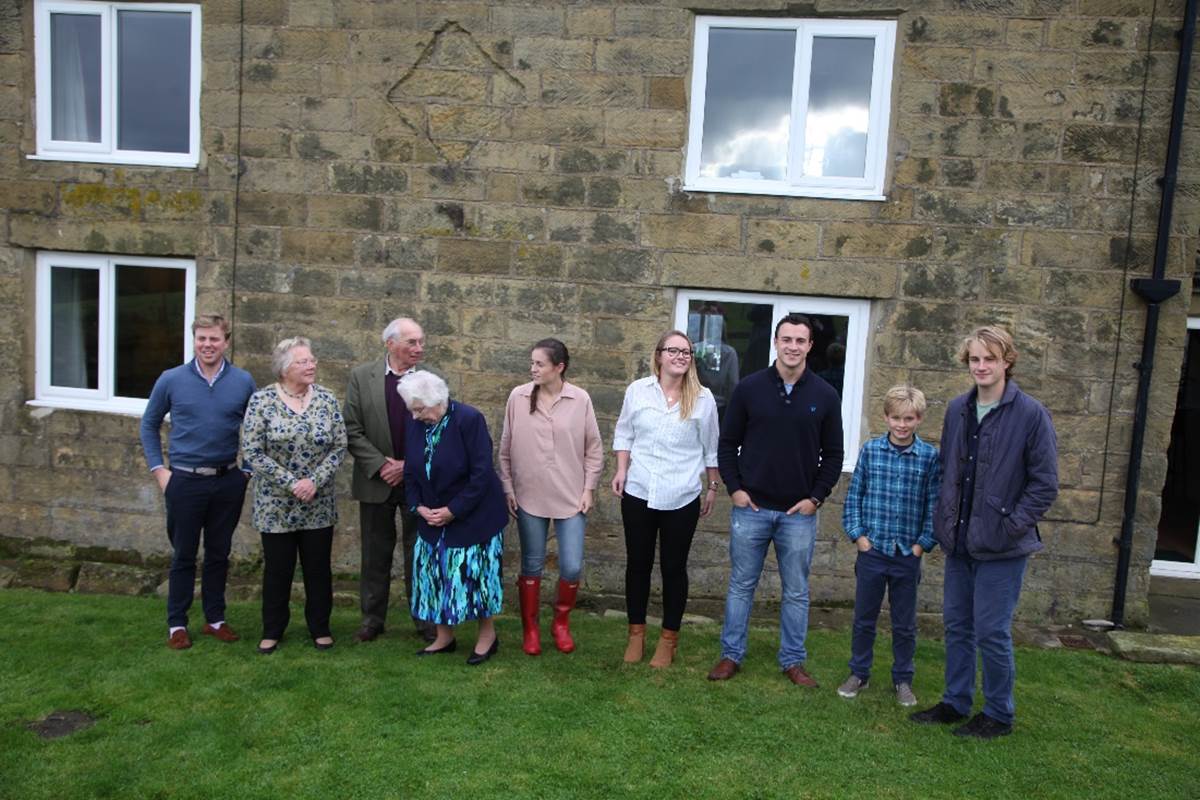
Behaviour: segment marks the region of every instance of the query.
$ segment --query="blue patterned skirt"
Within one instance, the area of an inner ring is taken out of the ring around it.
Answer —
[[[466,547],[446,547],[443,535],[435,545],[418,536],[414,548],[412,614],[415,618],[432,623],[453,626],[470,620],[492,617],[501,611],[502,602],[501,561],[503,547],[502,530],[488,541]]]

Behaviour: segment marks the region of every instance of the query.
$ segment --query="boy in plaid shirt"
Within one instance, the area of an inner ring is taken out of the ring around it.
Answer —
[[[936,449],[916,436],[927,406],[922,391],[906,385],[892,387],[886,394],[883,407],[888,433],[863,444],[844,505],[843,524],[847,537],[857,545],[856,591],[850,675],[838,689],[838,695],[851,699],[868,686],[878,617],[886,590],[891,610],[893,649],[892,680],[898,702],[906,707],[917,704],[912,688],[916,639],[916,597],[921,575],[920,557],[934,546],[933,516],[939,490],[941,469]]]

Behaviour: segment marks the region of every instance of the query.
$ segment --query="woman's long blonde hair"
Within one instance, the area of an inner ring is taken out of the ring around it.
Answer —
[[[687,334],[677,330],[669,330],[661,335],[656,344],[652,360],[652,373],[657,380],[661,378],[660,355],[666,341],[677,336],[685,339],[693,353],[692,357],[689,363],[688,370],[683,379],[680,400],[680,413],[681,419],[689,419],[702,388],[698,376],[695,364],[696,360],[694,346]]]

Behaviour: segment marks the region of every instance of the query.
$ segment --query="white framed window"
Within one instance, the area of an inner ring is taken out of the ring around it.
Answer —
[[[201,66],[201,11],[199,5],[166,3],[115,3],[86,0],[35,0],[34,31],[37,153],[30,158],[126,164],[195,167],[199,160],[199,121]]]
[[[701,382],[713,392],[721,417],[734,387],[740,379],[775,362],[774,327],[788,313],[802,313],[813,321],[813,346],[807,357],[807,367],[829,382],[841,396],[845,451],[842,471],[852,472],[858,456],[863,401],[870,304],[867,300],[679,289],[676,296],[675,327],[688,333],[696,348],[696,364]]]
[[[1200,316],[1187,318],[1187,329],[1180,380],[1167,457],[1167,474],[1161,494],[1162,502],[1154,558],[1151,563],[1150,574],[1154,576],[1200,580],[1200,507],[1195,490],[1200,474],[1200,400]]]
[[[36,350],[35,405],[141,415],[155,381],[162,371],[192,358],[192,340],[189,329],[194,315],[195,265],[192,260],[50,252],[39,252],[36,261]]]
[[[896,22],[880,20],[784,19],[699,16],[696,21],[684,189],[696,191],[882,200],[886,168]]]

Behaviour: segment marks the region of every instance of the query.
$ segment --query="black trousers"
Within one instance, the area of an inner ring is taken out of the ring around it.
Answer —
[[[625,493],[622,498],[621,506],[627,554],[626,578],[626,597],[629,624],[645,624],[656,542],[660,542],[660,566],[663,600],[663,628],[672,632],[680,629],[688,595],[687,562],[700,511],[700,498],[676,510],[664,511],[650,509],[645,501]]]
[[[290,619],[289,604],[297,554],[300,559],[306,596],[305,616],[309,631],[313,639],[330,636],[330,618],[332,607],[332,587],[331,564],[332,526],[318,529],[261,534],[264,563],[262,598],[263,639],[281,639]]]
[[[383,503],[360,502],[361,577],[360,592],[363,625],[380,631],[384,628],[389,602],[393,558],[397,536],[396,518],[399,513],[401,523],[405,595],[410,606],[412,595],[413,554],[417,535],[417,524],[415,515],[409,511],[405,501],[404,486],[393,487],[389,500]]]
[[[201,585],[202,604],[206,621],[211,623],[225,620],[225,590],[232,539],[241,514],[248,480],[240,469],[232,469],[219,476],[204,476],[177,470],[172,473],[164,495],[168,538],[174,550],[169,575],[167,608],[168,626],[187,627],[188,612],[193,601],[197,556],[201,540],[205,543]]]

